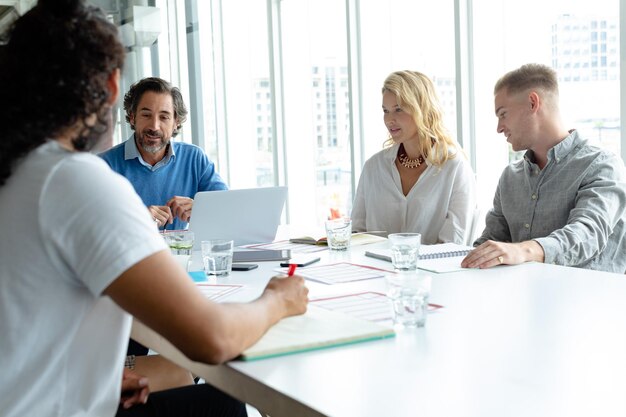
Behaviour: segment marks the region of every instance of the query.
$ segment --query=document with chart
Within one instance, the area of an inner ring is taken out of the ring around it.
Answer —
[[[330,285],[355,281],[365,280],[379,278],[383,278],[385,274],[391,272],[383,269],[344,262],[339,263],[302,268],[297,270],[297,274],[307,279]],[[281,268],[276,270],[286,274],[287,268]]]
[[[310,300],[310,304],[329,310],[341,312],[359,318],[370,321],[391,323],[392,319],[392,315],[390,302],[387,296],[382,293],[370,291],[357,293],[345,294],[333,296],[316,298]],[[428,303],[428,312],[433,312],[444,307],[441,304]]]

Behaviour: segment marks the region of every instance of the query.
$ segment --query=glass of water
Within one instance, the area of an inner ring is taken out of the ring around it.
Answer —
[[[174,230],[170,231],[163,232],[163,237],[166,242],[170,248],[172,255],[191,255],[193,247],[194,241],[194,233],[190,231],[186,230]]]
[[[329,249],[342,251],[348,249],[350,245],[350,240],[352,232],[351,220],[348,218],[343,218],[339,219],[335,219],[326,221],[325,225],[327,238],[327,242]]]
[[[394,269],[401,271],[411,271],[416,269],[419,258],[419,251],[421,243],[421,233],[395,233],[393,234],[389,234],[388,238],[391,244],[391,256]]]
[[[204,268],[206,275],[224,276],[229,274],[232,268],[233,250],[234,242],[231,240],[210,240],[210,241],[201,241],[201,249]]]
[[[406,327],[421,327],[425,326],[427,315],[429,298],[432,279],[430,275],[420,271],[406,271],[386,275],[387,295],[391,302],[392,314],[394,324]]]

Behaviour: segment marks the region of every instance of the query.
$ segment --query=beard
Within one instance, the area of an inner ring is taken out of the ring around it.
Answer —
[[[165,140],[163,133],[159,131],[154,131],[149,129],[145,129],[141,132],[136,132],[136,137],[138,146],[145,151],[152,154],[156,154],[162,150],[167,146],[169,142],[169,138]],[[159,137],[159,142],[155,144],[149,144],[149,141],[154,141],[154,137]],[[148,134],[153,138],[147,139]]]

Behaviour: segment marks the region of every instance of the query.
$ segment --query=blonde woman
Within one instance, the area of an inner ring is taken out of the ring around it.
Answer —
[[[429,244],[448,242],[463,244],[467,242],[475,206],[475,179],[471,167],[456,141],[452,138],[443,125],[443,114],[432,81],[423,74],[415,71],[398,71],[389,75],[385,81],[382,90],[383,119],[390,136],[385,143],[385,148],[373,156],[364,164],[352,210],[353,227],[355,231],[418,232],[422,234],[422,243]]]

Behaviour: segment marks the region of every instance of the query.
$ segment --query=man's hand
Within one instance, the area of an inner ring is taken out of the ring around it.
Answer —
[[[461,266],[465,268],[479,268],[483,269],[503,264],[515,265],[530,261],[544,262],[544,252],[542,247],[537,242],[533,240],[517,243],[505,243],[488,240],[470,252],[462,261]]]
[[[297,275],[294,275],[290,277],[275,277],[271,278],[264,291],[264,294],[269,293],[275,293],[284,305],[284,317],[302,314],[306,312],[308,300],[308,288],[304,285],[305,281],[303,278]]]
[[[172,224],[175,216],[173,216],[169,206],[149,206],[148,209],[151,215],[159,227],[163,227],[167,224]]]
[[[125,410],[137,404],[145,404],[149,394],[148,379],[126,368],[124,368],[122,383],[122,390],[120,402]]]
[[[193,199],[187,197],[177,196],[173,196],[166,204],[171,210],[171,212],[174,217],[178,217],[185,222],[189,222],[191,215],[192,208],[193,204]]]

